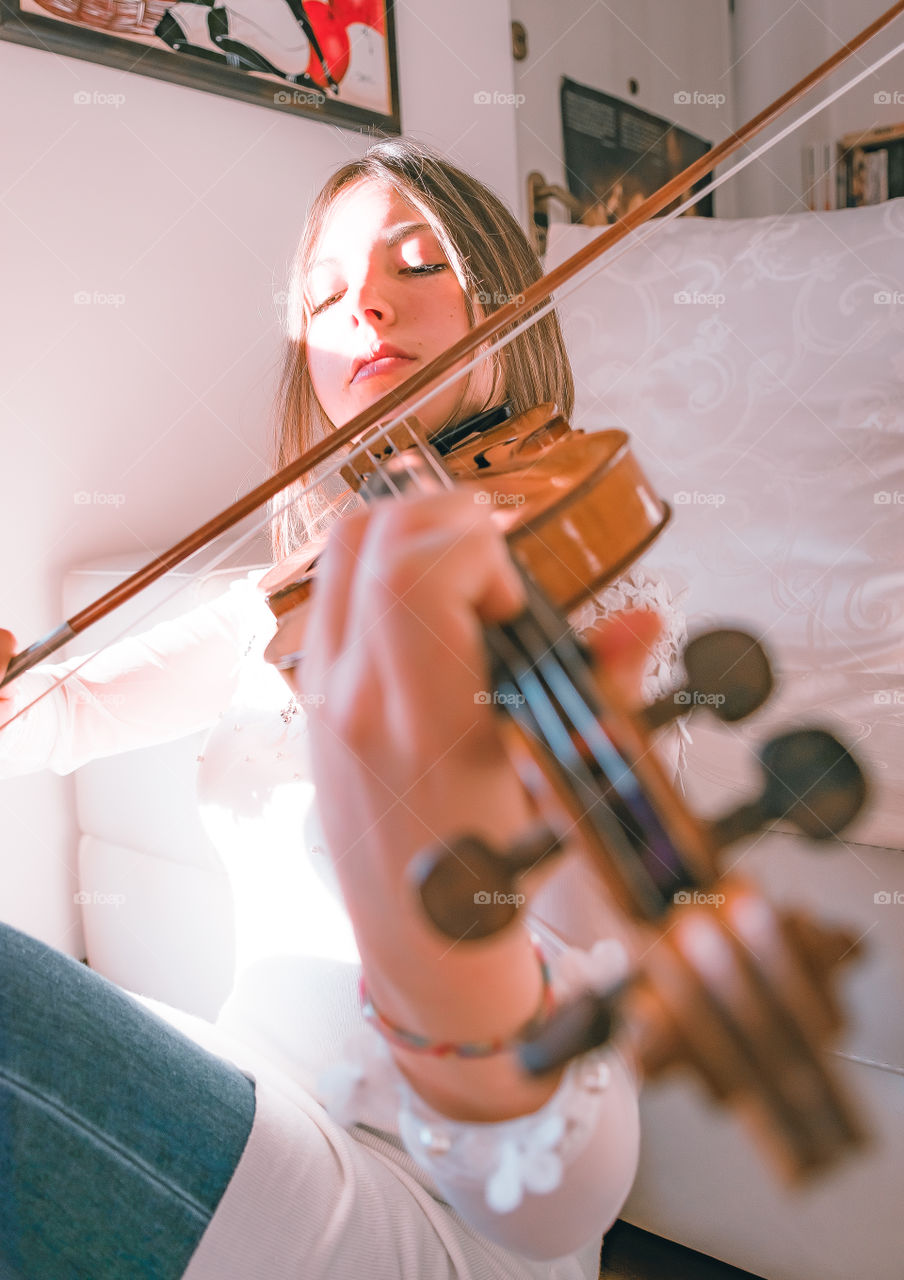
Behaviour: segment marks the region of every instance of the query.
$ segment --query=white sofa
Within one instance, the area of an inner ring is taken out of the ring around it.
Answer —
[[[872,773],[873,803],[838,847],[818,850],[787,830],[751,842],[740,858],[741,869],[757,877],[775,901],[797,901],[861,934],[868,955],[844,979],[851,1023],[835,1063],[868,1114],[876,1137],[871,1150],[804,1194],[792,1194],[774,1180],[740,1125],[704,1102],[697,1086],[677,1080],[645,1091],[641,1169],[623,1216],[632,1222],[773,1280],[901,1280],[904,1239],[901,1218],[904,1154],[904,717],[904,201],[829,214],[715,223],[699,219],[678,220],[610,264],[562,302],[577,379],[576,423],[588,429],[617,425],[627,429],[657,489],[674,507],[673,523],[645,558],[683,596],[690,631],[721,622],[744,624],[764,638],[780,678],[779,690],[760,712],[734,730],[692,718],[687,790],[701,811],[714,813],[758,788],[753,749],[781,725],[824,723],[855,746]],[[590,229],[559,227],[550,241],[550,267],[587,241]]]
[[[756,785],[751,750],[778,721],[825,722],[856,743],[875,780],[873,807],[838,848],[816,852],[787,830],[753,841],[742,862],[776,900],[799,902],[862,933],[869,954],[844,979],[852,1021],[835,1062],[869,1114],[876,1140],[868,1152],[806,1194],[791,1194],[776,1181],[734,1117],[711,1108],[693,1082],[677,1079],[645,1091],[642,1165],[624,1215],[629,1221],[772,1280],[900,1280],[903,1237],[900,1208],[904,1159],[904,857],[904,537],[904,200],[871,209],[724,224],[690,218],[672,225],[562,301],[577,378],[576,426],[626,428],[659,490],[675,509],[673,523],[646,558],[682,597],[692,631],[714,622],[741,622],[764,636],[782,680],[779,694],[746,725],[731,730],[694,720],[688,758],[688,792],[703,811],[721,810]],[[202,831],[193,802],[193,764],[200,742],[191,740],[89,765],[76,778],[85,936],[90,964],[126,987],[210,1017],[223,1003],[232,975],[231,907],[227,882]],[[65,614],[92,599],[137,562],[130,557],[76,569],[66,580]],[[593,234],[587,228],[552,228],[550,266]],[[223,588],[231,575],[219,572],[188,588],[194,598]],[[185,598],[166,606],[161,617],[187,607]]]

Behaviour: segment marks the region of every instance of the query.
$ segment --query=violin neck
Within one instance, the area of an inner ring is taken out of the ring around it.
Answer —
[[[526,747],[541,766],[569,814],[576,834],[607,860],[637,916],[654,921],[671,906],[673,893],[693,883],[693,877],[638,781],[631,765],[604,730],[605,710],[594,679],[590,655],[566,621],[521,566],[516,565],[528,595],[525,610],[511,622],[486,628],[485,635],[491,662],[492,701],[515,722]]]

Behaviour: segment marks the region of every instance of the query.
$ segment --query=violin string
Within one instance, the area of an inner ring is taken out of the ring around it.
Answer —
[[[642,913],[652,919],[668,906],[672,893],[689,881],[682,858],[638,784],[633,771],[600,726],[598,700],[586,661],[566,620],[522,572],[530,607],[512,624],[487,629],[486,638],[493,660],[494,686],[501,691],[506,681],[523,703],[514,702],[513,717],[563,772],[583,808],[579,822],[589,823],[620,868],[621,875]],[[387,460],[366,448],[384,495],[398,497],[412,487],[424,492],[421,466],[412,465],[411,452],[415,452],[418,462],[431,464],[441,484],[456,487],[435,451],[409,428],[410,450],[389,455],[409,462],[403,471],[393,476]],[[574,732],[580,735],[598,772],[597,776],[574,742]],[[375,492],[371,478],[365,487]],[[641,846],[646,857],[637,858]]]
[[[643,839],[646,853],[660,864],[662,874],[650,865],[648,873],[659,889],[659,881],[667,883],[669,893],[684,887],[677,869],[684,871],[683,861],[638,783],[632,766],[601,727],[599,705],[601,696],[593,683],[589,659],[578,649],[566,620],[558,617],[541,592],[531,589],[532,606],[530,628],[539,636],[532,648],[541,667],[546,667],[545,678],[553,694],[571,723],[579,733],[597,768],[608,781],[631,817],[637,839]],[[539,650],[551,637],[555,661],[547,666],[548,656]]]
[[[593,680],[590,659],[579,647],[567,622],[526,578],[531,607],[523,624],[519,621],[517,638],[527,663],[548,693],[567,734],[567,740],[574,750],[571,734],[576,732],[590,757],[586,762],[590,780],[591,808],[601,801],[611,809],[631,846],[627,855],[633,864],[641,860],[645,881],[640,898],[646,914],[656,916],[669,904],[672,894],[695,879],[636,779],[635,768],[600,725],[601,696]],[[584,815],[597,824],[597,811]],[[600,779],[607,785],[600,796]],[[578,750],[578,759],[585,765],[583,753]]]
[[[653,919],[667,907],[674,892],[694,881],[685,861],[636,781],[634,770],[600,726],[599,692],[592,680],[589,663],[567,622],[522,572],[530,607],[512,625],[487,629],[487,643],[493,658],[494,685],[502,693],[506,682],[523,701],[523,714],[516,700],[513,717],[560,770],[566,772],[571,789],[578,792],[583,811],[578,821],[589,822],[619,866],[642,913]],[[399,497],[409,486],[423,490],[420,467],[408,465],[398,483],[380,457],[368,450],[385,491]],[[454,487],[452,480],[433,450],[412,431],[408,432],[419,461],[432,463],[441,482]],[[574,741],[574,733],[579,734],[597,771],[596,776]],[[394,455],[410,459],[410,451]]]
[[[648,918],[655,918],[662,910],[662,895],[653,892],[644,866],[636,856],[626,822],[601,798],[600,783],[577,747],[559,701],[552,696],[542,677],[544,660],[525,655],[512,628],[491,628],[486,635],[493,660],[494,683],[504,691],[507,682],[523,700],[510,702],[512,718],[541,749],[549,764],[564,775],[570,792],[582,807],[580,816],[572,814],[577,826],[590,822],[594,836],[606,849],[607,858],[615,864],[620,878],[627,888],[640,913]]]
[[[627,821],[601,794],[600,782],[578,749],[573,738],[574,715],[569,725],[562,698],[553,696],[548,673],[555,666],[559,688],[568,677],[559,664],[560,638],[538,620],[534,626],[525,626],[531,615],[508,625],[485,628],[485,639],[492,658],[492,682],[496,690],[505,694],[506,684],[512,688],[511,716],[559,770],[567,773],[569,786],[583,811],[575,825],[590,822],[598,841],[606,847],[609,859],[617,865],[622,879],[642,913],[654,919],[668,903],[659,892],[651,890],[649,873],[636,856],[629,830],[639,837],[635,821]],[[400,497],[412,487],[424,492],[421,467],[408,463],[403,471],[393,475],[387,461],[366,450],[375,470],[363,487],[374,497]],[[419,462],[431,464],[441,485],[454,487],[451,477],[430,448],[412,430],[410,439]],[[572,707],[577,697],[585,724],[592,722],[597,739],[600,735],[594,709],[586,705],[579,690],[571,683]],[[598,757],[602,754],[598,749],[594,754],[604,781],[618,794]],[[569,635],[564,618],[554,630]],[[555,614],[549,607],[543,611],[544,622]],[[633,781],[625,765],[619,772]],[[635,819],[630,803],[626,805],[629,818]]]
[[[684,885],[688,876],[681,857],[637,783],[634,773],[599,725],[599,710],[587,663],[567,623],[533,585],[528,576],[522,575],[532,608],[510,625],[486,629],[487,643],[494,660],[494,683],[499,690],[507,681],[523,701],[513,703],[513,716],[568,777],[583,809],[580,821],[588,822],[619,865],[622,877],[642,913],[653,919],[669,904],[671,892]],[[370,449],[363,450],[374,467],[363,488],[367,496],[400,496],[412,487],[424,491],[422,465],[413,465],[412,451],[420,464],[432,463],[442,484],[455,486],[433,450],[410,428],[409,442],[413,449],[390,454],[390,458],[403,459],[404,469],[393,474],[388,461]],[[599,772],[597,777],[573,739],[578,732]],[[654,858],[663,869],[658,875],[651,863]],[[636,857],[641,844],[647,859]],[[663,889],[666,875],[674,882]]]

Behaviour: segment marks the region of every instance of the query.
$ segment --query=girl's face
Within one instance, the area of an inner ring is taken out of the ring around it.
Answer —
[[[338,428],[412,375],[470,329],[463,290],[434,233],[419,212],[389,188],[362,179],[342,191],[332,205],[314,253],[306,289],[310,317],[306,341],[307,358],[314,391],[327,417]],[[464,403],[465,377],[445,390],[416,412],[430,432],[438,429],[454,415],[459,419],[485,406],[491,379],[488,360],[472,376],[472,391]]]

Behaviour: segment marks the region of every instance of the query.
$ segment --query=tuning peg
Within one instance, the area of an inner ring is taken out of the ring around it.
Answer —
[[[456,940],[475,940],[486,937],[504,928],[516,915],[525,897],[516,891],[517,878],[534,867],[543,859],[561,851],[563,844],[545,824],[538,823],[504,853],[499,853],[479,837],[465,836],[451,842],[430,846],[412,860],[408,874],[418,892],[427,915],[441,932]]]
[[[769,661],[760,643],[752,636],[740,630],[714,630],[700,635],[688,643],[682,656],[688,680],[685,685],[653,703],[641,713],[645,729],[652,731],[695,709],[705,706],[724,722],[735,722],[751,714],[768,698],[773,686]]]
[[[532,1038],[521,1043],[516,1051],[520,1064],[528,1073],[538,1076],[554,1070],[571,1060],[605,1043],[610,1039],[617,1024],[619,998],[633,980],[630,976],[605,993],[587,990],[556,1010]]]
[[[859,812],[867,796],[867,784],[857,761],[834,736],[823,730],[809,729],[789,732],[772,739],[760,750],[759,757],[765,776],[764,788],[758,799],[714,821],[710,828],[715,848],[722,848],[776,820],[785,819],[797,825],[804,834],[815,840],[827,839],[840,833]]]

